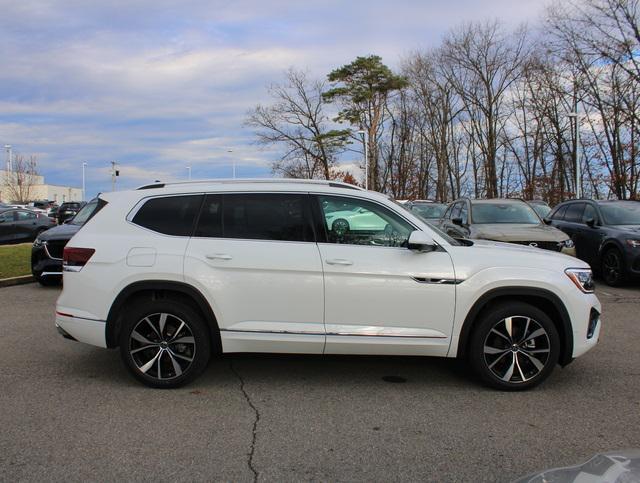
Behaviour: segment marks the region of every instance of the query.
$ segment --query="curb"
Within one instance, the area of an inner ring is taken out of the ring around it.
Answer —
[[[31,283],[35,282],[35,278],[31,275],[23,276],[1,279],[0,280],[0,288]]]

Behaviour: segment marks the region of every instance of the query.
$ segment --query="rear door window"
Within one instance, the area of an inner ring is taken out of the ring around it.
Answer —
[[[168,235],[177,236],[191,236],[198,211],[202,203],[203,195],[184,195],[180,196],[171,196],[149,199],[137,212],[131,221],[138,225],[156,232]]]
[[[224,238],[251,239],[282,241],[315,241],[312,224],[312,218],[307,194],[253,193],[251,194],[223,194],[222,223],[222,229]]]

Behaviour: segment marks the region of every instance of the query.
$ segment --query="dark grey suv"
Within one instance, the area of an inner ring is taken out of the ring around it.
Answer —
[[[640,201],[611,201],[573,200],[559,204],[551,213],[548,218],[551,224],[571,236],[576,248],[577,256],[591,265],[594,272],[599,273],[607,284],[614,286],[620,285],[627,279],[640,276]]]

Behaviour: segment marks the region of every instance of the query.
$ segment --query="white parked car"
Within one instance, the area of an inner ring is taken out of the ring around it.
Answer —
[[[57,302],[56,324],[63,336],[101,347],[119,348],[125,364],[137,379],[153,387],[175,387],[190,381],[204,370],[212,354],[240,352],[413,355],[467,358],[471,367],[486,384],[503,389],[531,388],[547,378],[557,364],[565,365],[594,346],[599,338],[601,305],[594,294],[589,265],[572,257],[528,247],[485,241],[455,241],[381,195],[341,183],[293,180],[238,180],[149,185],[134,191],[101,194],[101,208],[69,242],[64,251],[64,288]],[[374,214],[385,223],[375,229],[335,231],[328,221],[336,208],[345,205]]]

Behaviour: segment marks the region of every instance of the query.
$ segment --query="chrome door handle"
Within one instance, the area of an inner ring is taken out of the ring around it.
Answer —
[[[208,254],[204,256],[210,260],[231,260],[232,258],[233,257],[227,254]]]
[[[330,265],[339,265],[346,266],[353,265],[353,262],[349,260],[343,259],[328,259],[327,258],[326,263]]]

